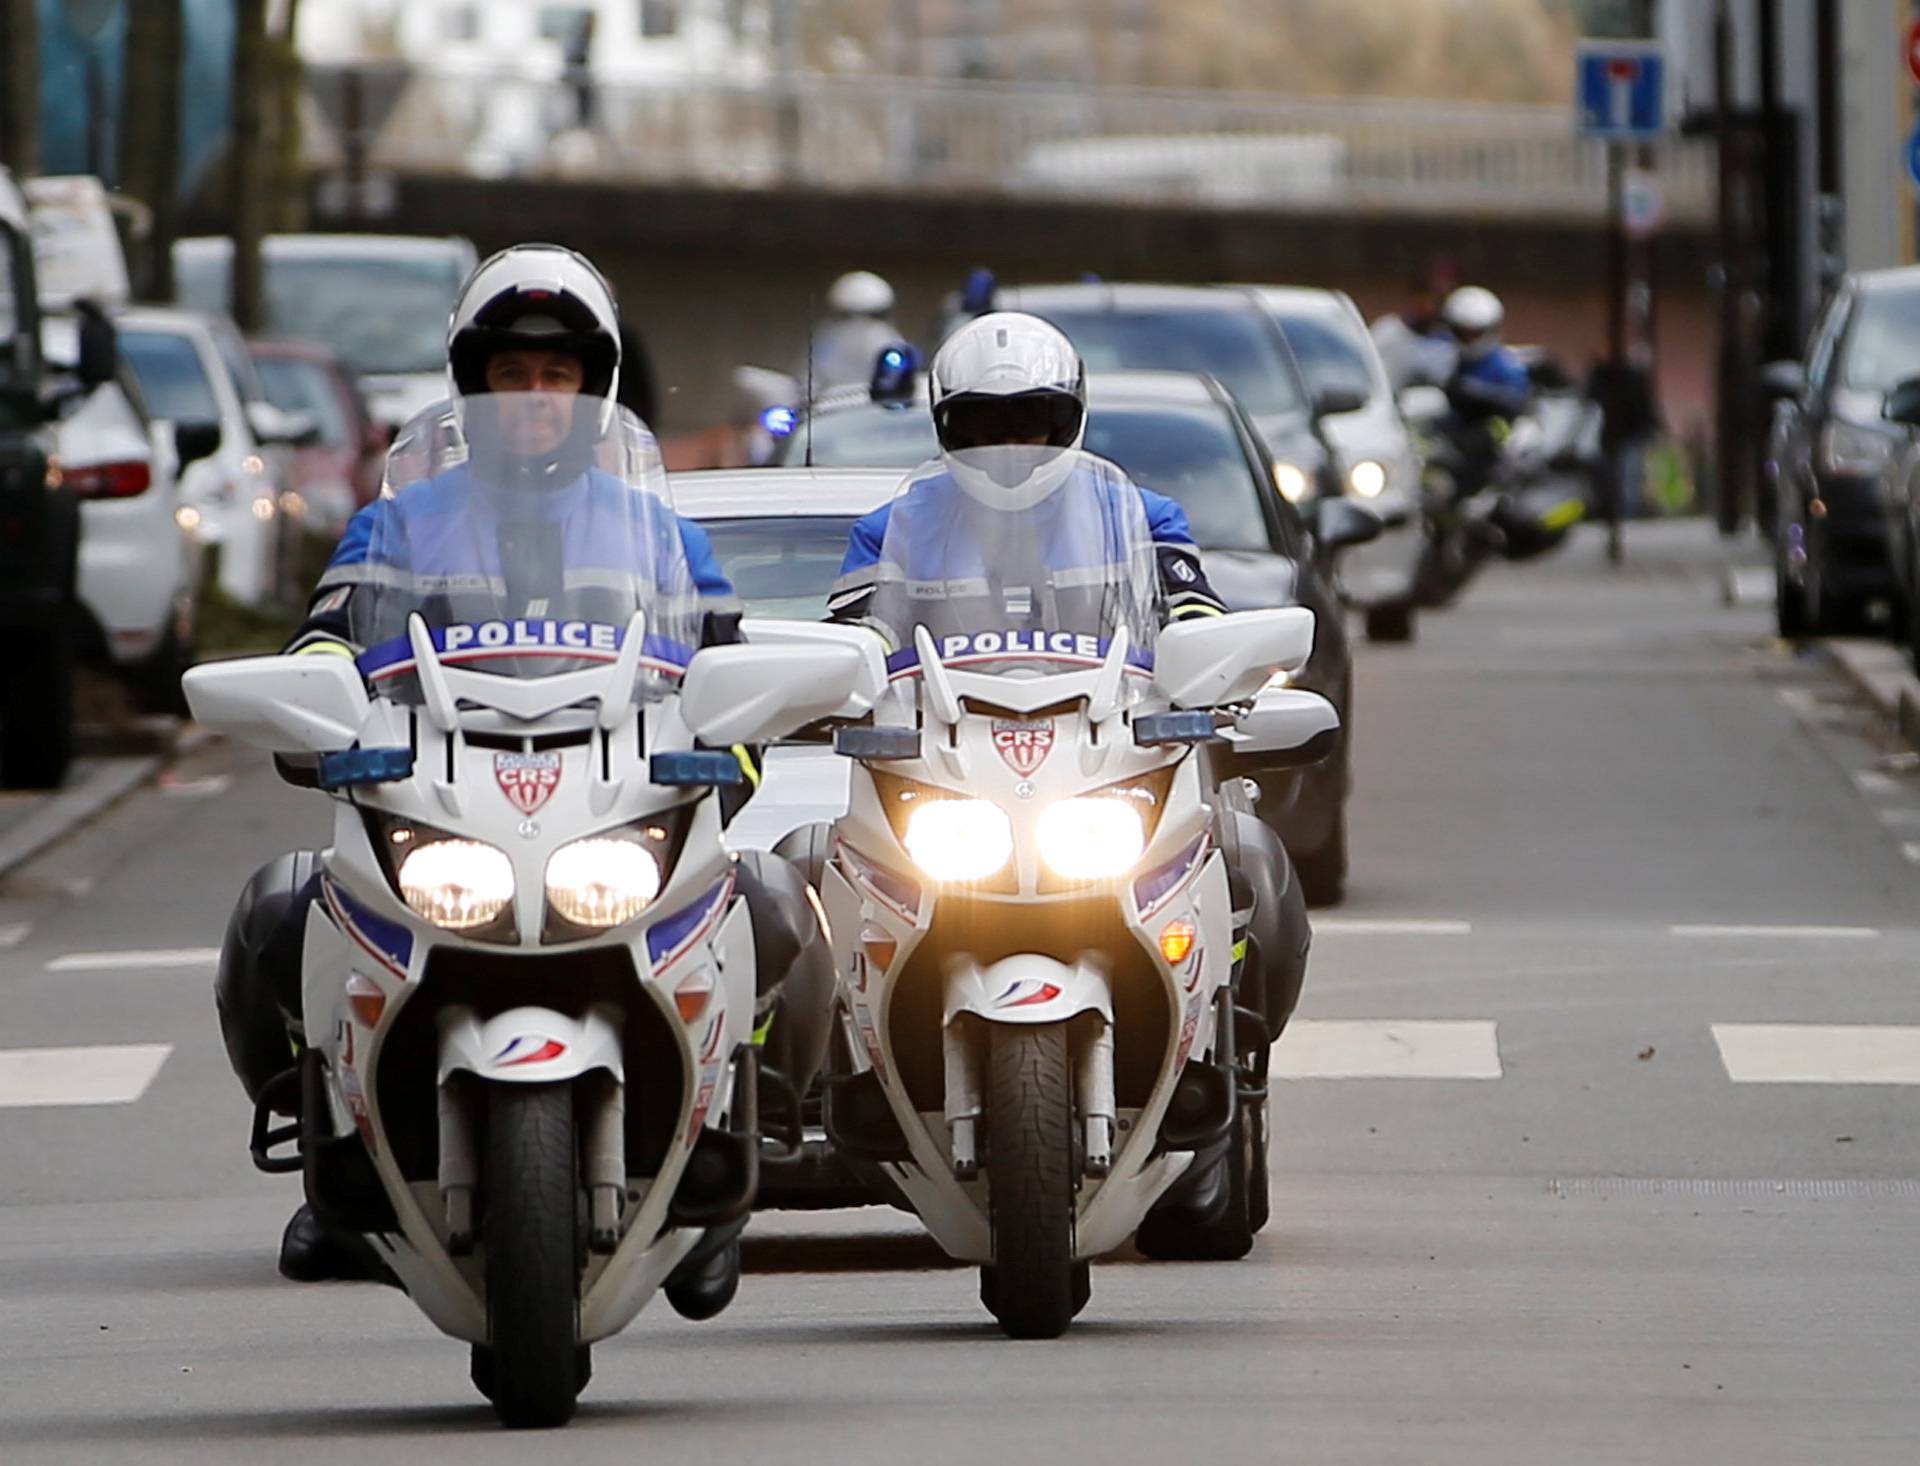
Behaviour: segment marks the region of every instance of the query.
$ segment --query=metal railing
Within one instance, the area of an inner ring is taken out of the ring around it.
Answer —
[[[388,72],[316,71],[317,117],[346,122],[366,168],[400,174],[449,174],[754,189],[797,186],[822,190],[1063,198],[1289,212],[1390,213],[1583,219],[1600,216],[1606,200],[1606,151],[1575,136],[1570,108],[1252,97],[1243,94],[1109,89],[803,74],[743,84],[703,77],[658,84],[595,84],[586,92],[568,79]],[[1711,216],[1715,165],[1709,143],[1675,140],[1656,150],[1669,218],[1696,224]],[[317,166],[340,166],[351,139],[325,124],[310,131]],[[381,90],[376,108],[360,100],[370,85]]]

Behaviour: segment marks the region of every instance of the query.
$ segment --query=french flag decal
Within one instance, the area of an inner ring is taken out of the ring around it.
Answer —
[[[1043,1005],[1059,997],[1062,991],[1057,985],[1038,979],[1025,979],[1012,982],[1007,989],[995,999],[995,1008],[1014,1008]]]
[[[548,1062],[566,1054],[566,1046],[557,1040],[541,1035],[523,1035],[513,1039],[492,1060],[497,1067],[509,1067]]]

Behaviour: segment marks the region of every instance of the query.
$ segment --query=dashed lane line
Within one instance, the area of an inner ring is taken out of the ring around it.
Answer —
[[[18,946],[31,931],[31,923],[21,922],[20,923],[0,924],[0,949],[6,949]]]
[[[1335,935],[1398,935],[1463,936],[1472,934],[1472,923],[1462,920],[1340,918],[1314,918],[1311,923],[1314,934]]]
[[[1285,1079],[1353,1079],[1386,1078],[1484,1080],[1501,1078],[1496,1025],[1493,1021],[1371,1020],[1295,1020],[1289,1024],[1271,1057],[1271,1075]]]
[[[1734,1083],[1773,1084],[1853,1084],[1920,1085],[1920,1026],[1729,1023],[1711,1025],[1727,1076]]]
[[[1686,938],[1767,938],[1859,940],[1877,938],[1882,934],[1878,928],[1857,926],[1779,924],[1674,924],[1668,929],[1672,936]]]
[[[171,1045],[165,1043],[6,1050],[0,1050],[0,1109],[132,1104],[144,1094],[173,1050]]]
[[[187,948],[73,953],[55,957],[46,964],[45,970],[49,972],[120,971],[159,968],[183,968],[211,966],[220,957],[218,948]]]

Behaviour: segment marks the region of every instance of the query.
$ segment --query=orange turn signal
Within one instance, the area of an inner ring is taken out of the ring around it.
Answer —
[[[359,973],[353,973],[348,978],[345,988],[349,1006],[360,1023],[369,1028],[376,1027],[384,1013],[386,998],[384,992],[370,979]]]
[[[877,925],[869,924],[863,928],[861,939],[862,947],[869,961],[877,970],[884,971],[891,966],[897,953],[898,940],[890,933]]]
[[[702,1016],[706,1009],[713,993],[713,978],[707,971],[702,970],[691,974],[678,986],[674,994],[676,1009],[683,1023],[691,1025]]]
[[[1184,962],[1190,954],[1195,940],[1195,925],[1183,917],[1169,923],[1159,934],[1159,945],[1162,955],[1170,965],[1177,966]]]

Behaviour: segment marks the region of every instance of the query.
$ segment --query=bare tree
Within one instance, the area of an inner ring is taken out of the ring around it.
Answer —
[[[0,161],[22,176],[38,171],[40,161],[39,116],[38,0],[0,0]]]
[[[136,289],[143,299],[166,300],[173,295],[171,248],[178,231],[178,200],[184,24],[181,0],[149,0],[129,10],[120,129],[121,191],[145,204],[150,212],[150,225],[136,270]]]
[[[261,245],[268,209],[264,162],[264,97],[269,75],[268,59],[267,0],[235,0],[236,28],[232,91],[229,190],[233,252],[230,280],[230,313],[245,332],[256,332],[263,326],[265,313]]]

